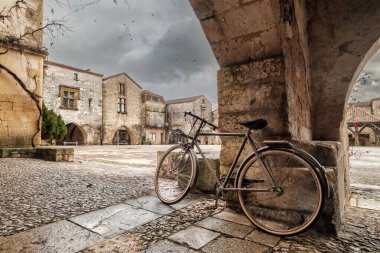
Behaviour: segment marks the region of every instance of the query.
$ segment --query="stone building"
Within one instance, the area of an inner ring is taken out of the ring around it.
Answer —
[[[143,124],[142,139],[143,143],[154,144],[165,144],[166,142],[165,130],[167,125],[166,120],[166,106],[165,101],[163,97],[157,94],[144,90],[141,97],[142,105],[142,126]]]
[[[142,143],[142,119],[141,121],[142,113],[142,105],[141,100],[142,88],[130,77],[125,72],[104,78],[103,89],[103,144],[132,144],[136,145]]]
[[[41,144],[40,117],[40,110],[42,105],[43,67],[43,60],[46,55],[46,52],[43,47],[43,32],[38,30],[42,27],[43,17],[43,11],[31,11],[43,9],[44,0],[38,1],[31,1],[26,9],[19,13],[10,15],[8,19],[6,15],[0,21],[0,126],[0,147],[16,147],[37,146]],[[16,0],[2,0],[1,5],[2,13],[8,13],[9,9],[16,4]],[[23,36],[22,40],[16,39]]]
[[[375,98],[368,102],[352,103],[349,104],[346,114],[348,128],[349,132],[348,134],[350,145],[369,146],[380,146],[380,98]]]
[[[184,112],[191,112],[196,115],[207,120],[207,121],[212,122],[212,106],[209,100],[205,96],[201,95],[197,96],[184,98],[166,101],[167,107],[167,111],[169,127],[169,143],[173,143],[177,142],[175,132],[173,133],[174,130],[179,130],[187,134],[191,130],[191,126],[190,117],[184,117]],[[200,139],[201,144],[212,144],[213,140],[213,137],[202,136]],[[203,132],[211,132],[211,128],[205,127]]]
[[[219,126],[219,111],[220,110],[216,109],[212,111],[212,119],[211,123],[215,125],[215,126]],[[211,138],[211,144],[215,145],[219,145],[221,144],[221,140],[220,137],[216,136],[212,137],[208,137]]]
[[[69,131],[64,139],[65,143],[82,145],[91,144],[101,144],[102,134],[102,91],[103,75],[89,71],[58,63],[49,61],[45,61],[45,73],[43,95],[44,102],[47,108],[52,110],[61,115]]]

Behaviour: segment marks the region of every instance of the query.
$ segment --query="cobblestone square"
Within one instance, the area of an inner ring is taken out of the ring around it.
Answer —
[[[370,152],[364,152],[360,158],[351,162],[352,197],[351,206],[346,208],[344,226],[337,237],[321,234],[311,230],[293,237],[283,238],[272,236],[259,231],[242,215],[225,207],[223,200],[216,210],[213,201],[208,195],[193,195],[170,207],[166,206],[159,202],[153,191],[153,180],[156,163],[156,152],[165,150],[167,146],[90,146],[76,148],[76,161],[72,163],[56,163],[30,159],[2,159],[0,165],[0,181],[2,185],[0,199],[0,252],[76,252],[81,249],[83,253],[108,252],[264,252],[380,252],[380,213],[377,209],[380,193],[380,189],[370,183],[378,182],[379,172],[376,160],[380,150],[372,148]],[[206,151],[219,151],[219,146],[206,146]],[[210,236],[207,241],[199,230]],[[142,221],[143,216],[149,217]]]

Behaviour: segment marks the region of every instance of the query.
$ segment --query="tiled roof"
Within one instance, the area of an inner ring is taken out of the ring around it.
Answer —
[[[103,80],[105,81],[119,76],[124,75],[129,79],[136,85],[141,89],[143,89],[137,82],[132,79],[129,75],[124,72],[110,76],[104,78]]]
[[[200,95],[198,96],[188,97],[179,99],[169,100],[166,101],[166,104],[175,104],[182,103],[193,102],[205,96],[201,95]]]
[[[356,106],[350,105],[346,112],[347,120],[348,123],[363,123],[376,122],[380,122],[380,117],[375,116]]]
[[[152,91],[144,90],[142,92],[142,97],[145,93],[146,94],[153,96],[159,97],[163,100],[161,101],[165,101],[164,97],[156,93],[150,92]]]
[[[64,68],[74,71],[75,71],[88,74],[97,76],[102,77],[103,77],[103,75],[98,73],[93,72],[89,70],[85,70],[75,67],[67,65],[64,64],[51,61],[45,60],[44,63],[45,66],[47,66],[49,65]]]

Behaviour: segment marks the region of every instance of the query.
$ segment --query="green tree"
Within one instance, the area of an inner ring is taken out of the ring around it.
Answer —
[[[61,141],[65,136],[67,133],[67,128],[61,116],[61,115],[56,114],[53,110],[48,110],[46,106],[43,103],[42,114],[42,139],[50,141],[55,140]]]

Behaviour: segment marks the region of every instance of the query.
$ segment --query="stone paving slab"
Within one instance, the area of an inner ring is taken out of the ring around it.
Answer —
[[[145,252],[146,253],[175,253],[179,252],[184,253],[196,253],[197,251],[181,246],[167,240],[164,240],[160,241],[151,245]]]
[[[141,225],[158,218],[162,216],[161,215],[126,204],[120,204],[78,216],[70,219],[71,221],[96,233],[105,237],[109,237],[118,234],[122,233],[124,231],[129,230],[137,226]]]
[[[133,199],[126,202],[126,203],[136,207],[144,209],[155,213],[162,214],[162,215],[169,214],[175,211],[175,209],[161,202],[158,197],[154,196],[146,196],[137,199]]]
[[[174,209],[177,210],[178,210],[186,207],[196,203],[199,202],[199,199],[196,199],[186,198],[177,203],[170,206]]]
[[[215,218],[211,217],[209,217],[195,224],[195,225],[208,229],[233,236],[239,238],[244,238],[254,229],[251,227],[247,226]]]
[[[270,252],[271,248],[251,242],[246,240],[242,240],[237,238],[232,238],[220,237],[208,244],[204,247],[202,249],[203,252],[210,253],[259,253]]]
[[[169,239],[177,242],[181,244],[184,244],[194,249],[199,249],[206,245],[206,244],[210,242],[220,235],[220,234],[203,228],[192,226],[189,227],[174,234],[169,237]]]
[[[379,201],[375,199],[364,199],[358,198],[357,201],[357,207],[369,209],[375,210],[379,210],[380,212],[380,201]]]
[[[243,225],[249,226],[253,226],[251,222],[249,221],[247,217],[242,214],[239,214],[234,211],[230,209],[226,209],[221,212],[214,215],[213,217],[228,221],[229,221]]]
[[[0,252],[13,253],[30,253],[34,252],[43,253],[62,253],[77,252],[103,240],[102,237],[68,221],[60,221],[48,225],[33,229],[10,236],[6,237],[0,237]]]
[[[277,244],[281,239],[280,237],[273,236],[263,232],[256,230],[255,230],[247,236],[246,239],[260,244],[272,247],[276,246]]]

